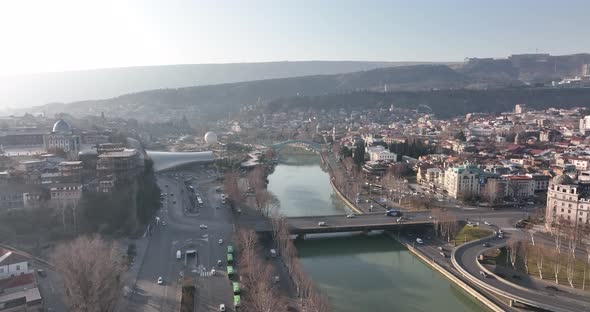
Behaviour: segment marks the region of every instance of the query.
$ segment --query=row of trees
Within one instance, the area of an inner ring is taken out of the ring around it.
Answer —
[[[459,229],[459,224],[457,219],[455,215],[451,212],[446,210],[438,209],[432,209],[432,216],[434,221],[434,225],[435,235],[436,235],[445,239],[449,242],[454,238]]]

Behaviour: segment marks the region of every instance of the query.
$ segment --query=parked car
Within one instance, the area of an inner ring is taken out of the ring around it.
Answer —
[[[223,239],[219,239],[218,243],[219,241],[219,244],[223,244]]]
[[[219,311],[223,312],[226,311],[226,308],[224,304],[220,304],[219,307]]]
[[[416,238],[416,242],[419,244],[423,244],[423,240],[420,238]]]
[[[163,283],[163,279],[160,275],[160,277],[158,277],[157,282],[158,285],[162,285]]]
[[[223,261],[219,260],[218,259],[217,264],[220,268],[222,266],[222,262]]]
[[[326,226],[327,224],[327,223],[323,221],[319,221],[321,222],[318,222],[318,226]]]
[[[198,227],[201,229],[207,229],[208,228],[207,225],[202,224]]]

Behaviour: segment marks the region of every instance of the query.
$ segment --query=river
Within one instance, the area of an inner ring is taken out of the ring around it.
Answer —
[[[335,312],[377,311],[395,311],[399,312],[412,311],[486,311],[475,300],[463,293],[438,273],[434,271],[413,256],[397,242],[382,234],[370,235],[344,234],[307,236],[305,240],[296,243],[302,263],[312,278],[327,294]],[[319,157],[315,155],[282,154],[280,162],[269,177],[269,189],[280,200],[280,210],[284,215],[291,216],[342,214],[350,211],[335,194],[330,186],[328,174],[321,169]]]

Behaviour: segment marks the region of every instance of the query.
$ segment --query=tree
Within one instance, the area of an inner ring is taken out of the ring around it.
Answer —
[[[544,255],[544,250],[543,246],[539,245],[538,244],[536,248],[537,252],[536,262],[538,273],[539,271],[539,277],[542,281],[543,277],[543,273]]]
[[[121,276],[123,272],[122,253],[115,245],[106,243],[101,237],[97,236],[88,237],[82,236],[70,242],[59,245],[52,256],[52,260],[63,281],[65,302],[69,306],[71,311],[90,312],[108,312],[113,311],[121,290],[122,285]]]
[[[513,269],[515,269],[515,265],[519,249],[520,241],[516,239],[512,238],[507,242],[507,251],[509,254],[510,262],[512,266]]]
[[[361,141],[356,143],[354,151],[353,156],[354,161],[357,166],[361,166],[365,161],[365,154],[364,143],[361,139]]]
[[[455,134],[454,138],[462,142],[465,142],[466,141],[466,137],[464,132],[465,131],[461,130],[456,134]]]
[[[573,281],[575,274],[575,255],[568,254],[568,257],[566,267],[566,274],[568,282],[572,288],[574,288]]]

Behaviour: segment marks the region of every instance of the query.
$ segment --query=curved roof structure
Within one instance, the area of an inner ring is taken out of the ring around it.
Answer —
[[[195,163],[210,163],[214,161],[214,155],[212,151],[198,152],[174,152],[152,151],[146,151],[147,155],[151,158],[154,164],[154,171],[160,171],[188,164]]]
[[[71,134],[72,131],[70,126],[65,120],[61,119],[59,119],[54,125],[52,131],[52,133],[56,133]]]

